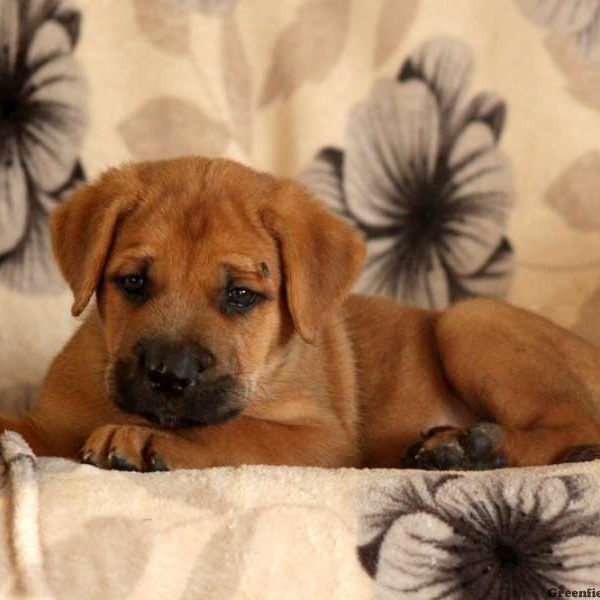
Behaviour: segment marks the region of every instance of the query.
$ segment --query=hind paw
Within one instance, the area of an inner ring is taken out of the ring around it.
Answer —
[[[462,429],[446,426],[433,428],[422,435],[420,440],[410,447],[401,463],[401,467],[433,470],[475,470],[494,469],[505,467],[507,462],[500,450],[503,436],[500,428],[496,423],[483,422],[466,429]]]

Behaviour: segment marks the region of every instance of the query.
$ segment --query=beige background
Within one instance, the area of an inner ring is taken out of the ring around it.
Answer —
[[[78,3],[82,11],[82,33],[75,56],[85,70],[90,92],[90,120],[81,159],[90,178],[110,166],[130,160],[191,152],[225,155],[278,174],[296,175],[322,145],[341,145],[349,109],[365,97],[376,78],[395,76],[405,56],[429,37],[446,34],[459,37],[472,48],[476,61],[471,89],[494,91],[508,102],[508,120],[501,144],[515,170],[517,201],[508,232],[516,250],[517,268],[509,300],[541,313],[600,342],[600,71],[586,63],[570,37],[539,26],[525,16],[516,0],[242,0],[231,10],[221,15],[202,11],[203,0],[89,0]],[[77,324],[69,315],[70,295],[26,295],[0,286],[0,388],[40,380],[51,357]],[[185,102],[168,117],[157,99],[168,96]],[[314,43],[314,21],[324,24],[327,42]],[[264,105],[267,79],[276,96]],[[224,58],[222,39],[224,30],[229,36]],[[302,10],[309,13],[302,26],[297,23]],[[286,98],[280,93],[288,83],[292,89]],[[282,64],[270,76],[274,60]],[[238,94],[232,110],[231,96]]]

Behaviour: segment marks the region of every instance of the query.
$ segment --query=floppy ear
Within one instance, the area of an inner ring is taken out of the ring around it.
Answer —
[[[107,260],[109,251],[119,219],[128,208],[128,202],[118,196],[111,197],[110,191],[103,188],[102,179],[99,183],[82,187],[67,201],[52,213],[50,219],[50,228],[54,255],[63,276],[73,292],[74,300],[71,311],[74,316],[78,316],[87,306],[99,283]]]
[[[331,213],[299,183],[285,180],[281,185],[276,204],[269,207],[263,212],[263,222],[278,242],[281,250],[287,302],[296,330],[306,342],[313,343],[325,322],[341,307],[361,269],[365,254],[365,246],[359,233],[347,223]]]

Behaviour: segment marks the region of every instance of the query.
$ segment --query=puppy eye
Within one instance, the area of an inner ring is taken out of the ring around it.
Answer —
[[[144,276],[140,274],[131,274],[119,278],[118,283],[120,287],[127,295],[137,297],[144,296],[146,289],[146,280]]]
[[[234,288],[230,288],[227,292],[227,306],[228,312],[235,311],[242,312],[247,310],[255,304],[256,304],[260,297],[257,293],[249,289],[241,287]]]

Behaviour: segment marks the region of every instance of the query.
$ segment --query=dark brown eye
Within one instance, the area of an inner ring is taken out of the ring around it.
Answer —
[[[132,274],[119,278],[118,283],[120,287],[127,295],[137,297],[145,296],[146,290],[146,280],[144,276],[140,274]]]
[[[255,292],[246,288],[240,287],[233,288],[230,288],[227,293],[227,306],[228,312],[236,311],[238,312],[242,312],[249,309],[259,300],[260,296]]]

